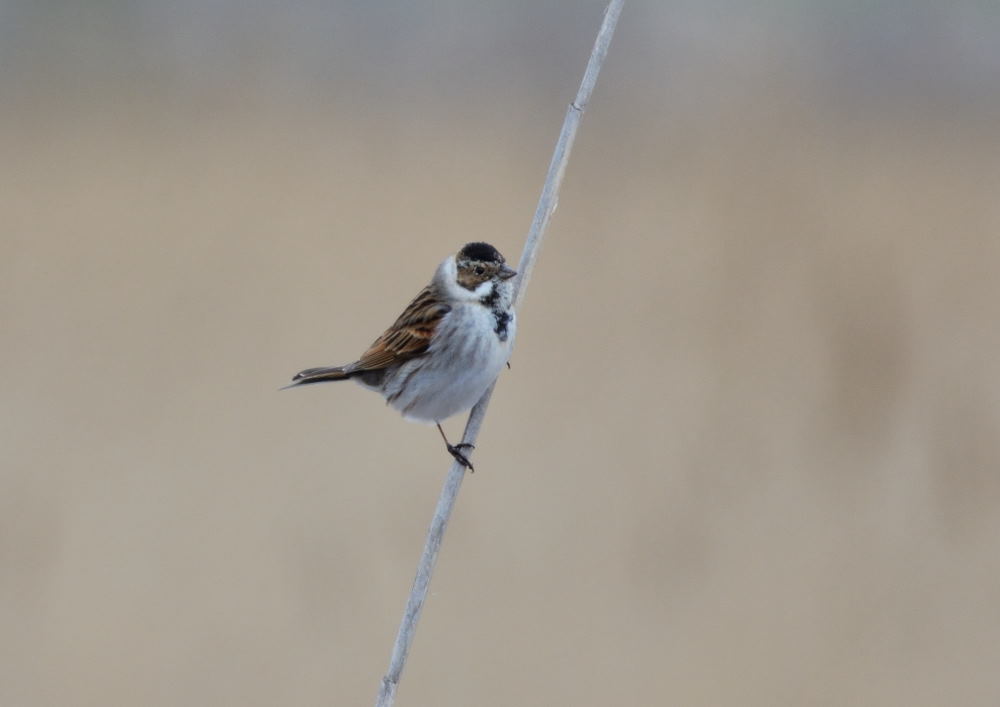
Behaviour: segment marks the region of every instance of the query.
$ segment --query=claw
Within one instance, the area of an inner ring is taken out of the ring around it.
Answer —
[[[474,468],[472,464],[464,454],[463,455],[459,448],[468,447],[474,449],[474,445],[466,443],[460,443],[462,444],[455,445],[447,444],[447,450],[454,458],[457,461],[465,467],[469,469],[470,473],[474,473]]]
[[[475,449],[475,445],[470,443],[461,443],[454,445],[449,443],[440,424],[436,425],[446,445],[447,451],[461,464],[471,472],[474,473],[474,468],[472,464],[468,459],[461,451],[464,447],[471,450]]]

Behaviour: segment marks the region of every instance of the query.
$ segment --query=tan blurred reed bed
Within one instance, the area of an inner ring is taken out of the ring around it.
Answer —
[[[1000,154],[978,114],[946,117],[827,110],[810,103],[805,86],[789,83],[704,114],[674,115],[669,123],[629,118],[628,103],[593,106],[525,309],[512,372],[505,374],[441,566],[400,699],[409,704],[667,704],[990,705],[997,700],[998,476],[997,192]],[[532,124],[424,117],[404,129],[387,108],[333,106],[313,113],[221,103],[209,114],[183,106],[135,106],[124,116],[97,105],[79,114],[10,123],[0,131],[6,161],[0,191],[8,235],[3,240],[3,491],[0,498],[2,704],[354,704],[373,697],[445,464],[432,430],[405,424],[354,387],[278,395],[274,390],[303,365],[360,351],[455,244],[480,237],[516,254],[541,180],[562,107]]]

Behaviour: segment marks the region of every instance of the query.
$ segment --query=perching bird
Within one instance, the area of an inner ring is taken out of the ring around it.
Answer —
[[[509,357],[515,333],[515,314],[512,307],[514,270],[507,266],[503,257],[491,244],[475,242],[466,245],[439,265],[430,283],[414,299],[394,323],[354,362],[341,366],[306,369],[295,375],[291,387],[315,383],[353,379],[365,387],[380,392],[389,404],[411,420],[436,424],[449,451],[455,459],[473,471],[473,467],[462,451],[468,444],[450,445],[439,422],[473,406],[496,378]]]

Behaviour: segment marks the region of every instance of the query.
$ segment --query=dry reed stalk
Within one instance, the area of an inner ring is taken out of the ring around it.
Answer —
[[[558,194],[580,121],[589,101],[599,73],[608,50],[624,0],[612,0],[607,8],[575,100],[569,105],[518,267],[518,274],[515,284],[515,305],[525,290],[532,272],[541,240],[558,202]],[[388,670],[382,679],[376,707],[389,707],[393,705],[398,684],[425,600],[433,571],[447,525],[465,474],[465,468],[455,460],[445,481],[426,539],[425,545],[394,645]],[[464,431],[462,443],[475,444],[493,392],[494,382],[472,409]]]

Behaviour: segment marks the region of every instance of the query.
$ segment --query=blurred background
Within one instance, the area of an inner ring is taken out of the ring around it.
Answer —
[[[985,2],[820,3],[630,0],[578,138],[561,199],[522,309],[512,370],[503,373],[450,529],[397,700],[398,705],[997,705],[1000,701],[1000,284],[1000,8]],[[516,263],[566,106],[574,94],[601,18],[602,2],[259,2],[6,0],[0,4],[0,351],[0,705],[353,705],[373,702],[449,460],[434,428],[405,423],[376,396],[352,384],[276,392],[298,369],[353,359],[391,322],[444,258],[468,240],[489,240]]]

